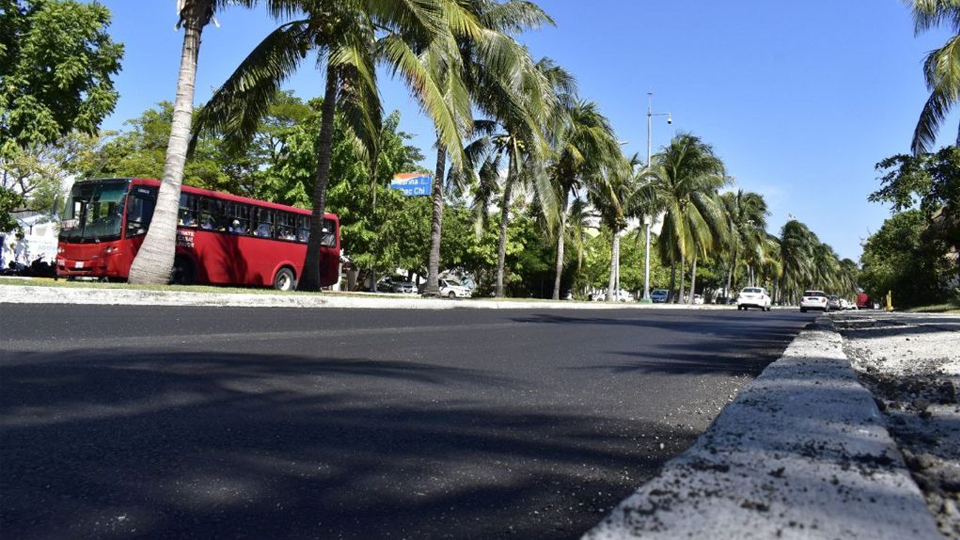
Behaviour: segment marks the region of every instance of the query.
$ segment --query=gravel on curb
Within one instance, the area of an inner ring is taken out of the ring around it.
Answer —
[[[688,538],[904,539],[941,540],[936,524],[886,428],[870,392],[860,385],[843,351],[840,337],[823,317],[812,328],[801,333],[786,350],[781,359],[771,365],[726,408],[694,446],[665,466],[660,475],[642,486],[583,537],[590,540],[640,538],[659,539]]]
[[[960,340],[960,317],[952,316],[872,312],[858,312],[832,316],[844,340],[844,348],[863,384],[872,391],[890,432],[904,457],[907,465],[925,497],[928,508],[937,520],[941,533],[947,538],[960,540],[960,406],[957,394],[960,387],[960,354],[956,353]]]

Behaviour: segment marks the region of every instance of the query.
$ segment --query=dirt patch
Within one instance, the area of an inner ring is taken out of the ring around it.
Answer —
[[[950,539],[960,539],[960,406],[957,399],[960,386],[960,317],[890,314],[878,312],[833,315],[834,321],[844,340],[844,350],[857,371],[861,382],[873,393],[878,407],[885,417],[888,430],[895,440],[913,477],[923,492],[929,509],[935,515],[941,534]]]

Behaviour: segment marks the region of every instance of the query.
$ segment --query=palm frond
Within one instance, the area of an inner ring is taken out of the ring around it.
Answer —
[[[435,79],[434,75],[401,37],[396,34],[390,34],[378,40],[380,53],[392,70],[394,76],[399,75],[404,78],[418,100],[422,109],[428,113],[434,122],[439,140],[447,150],[452,161],[456,167],[462,167],[464,162],[463,148],[459,118],[470,117],[469,111],[454,112],[453,108],[457,106],[462,107],[464,103],[469,104],[469,97],[463,97],[467,90],[461,85],[449,80],[443,86]]]
[[[222,134],[226,145],[231,148],[239,148],[247,144],[256,132],[264,115],[268,112],[270,103],[284,81],[294,72],[306,55],[312,36],[308,20],[299,20],[282,25],[266,37],[241,63],[229,78],[214,94],[208,103],[201,108],[194,126],[194,134],[191,140],[191,150],[195,144],[199,133],[208,130]]]

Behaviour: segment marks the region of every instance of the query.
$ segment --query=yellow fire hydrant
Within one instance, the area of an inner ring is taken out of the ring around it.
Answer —
[[[891,312],[893,311],[892,300],[892,291],[888,290],[888,294],[886,296],[886,311]]]

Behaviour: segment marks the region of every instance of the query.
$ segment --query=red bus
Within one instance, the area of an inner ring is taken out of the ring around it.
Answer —
[[[293,289],[303,267],[309,228],[310,211],[218,192],[184,186],[181,192],[176,251],[172,281],[181,284],[200,283],[247,286],[270,286],[282,290]],[[124,280],[149,227],[160,183],[149,179],[104,179],[77,182],[73,187],[61,227],[56,265],[58,276],[68,278],[86,277],[108,280]],[[339,281],[340,240],[338,217],[332,214],[325,214],[321,254],[321,286],[331,286]]]

